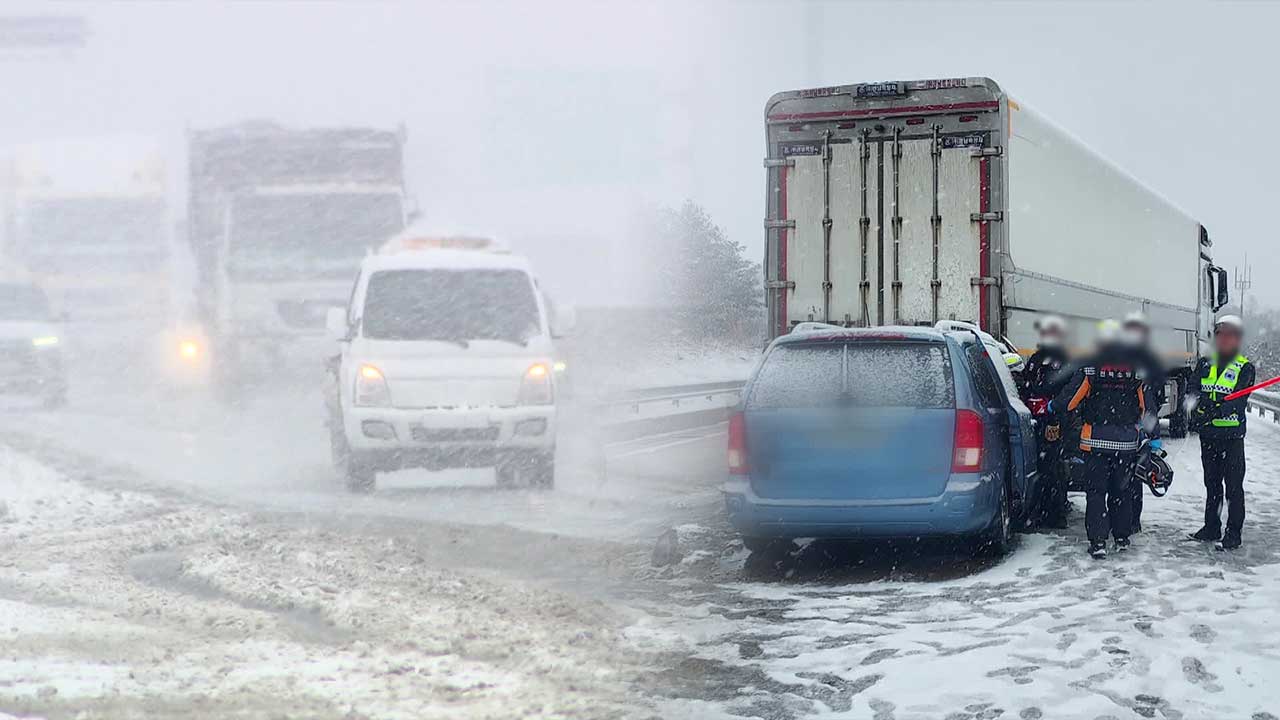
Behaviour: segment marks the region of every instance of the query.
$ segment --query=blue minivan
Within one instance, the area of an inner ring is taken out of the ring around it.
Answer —
[[[1036,496],[1036,442],[1031,413],[1020,400],[1007,362],[1016,361],[994,338],[964,323],[944,322],[936,326],[851,329],[808,322],[772,342],[747,385],[729,427],[729,475],[724,491],[729,519],[750,550],[760,549],[773,540],[800,538],[914,538],[932,536],[973,537],[994,554],[1008,550],[1014,528],[1021,525]]]

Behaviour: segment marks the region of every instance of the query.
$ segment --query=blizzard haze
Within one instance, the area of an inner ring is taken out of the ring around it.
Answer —
[[[538,3],[501,3],[145,4],[58,4],[58,12],[87,17],[91,34],[85,48],[49,57],[6,53],[0,72],[12,102],[0,119],[0,130],[15,139],[145,130],[179,136],[182,130],[260,117],[295,124],[364,122],[408,127],[411,183],[426,216],[452,227],[477,227],[517,239],[536,255],[549,283],[567,292],[566,260],[592,257],[593,272],[570,283],[579,303],[634,303],[646,293],[628,273],[634,212],[694,198],[753,255],[761,253],[761,114],[765,99],[778,90],[873,80],[986,75],[1202,220],[1216,241],[1220,263],[1233,268],[1247,249],[1260,277],[1270,271],[1267,179],[1277,160],[1272,144],[1255,142],[1278,101],[1267,91],[1276,55],[1268,34],[1280,11],[1268,3],[1075,4],[1071,3]],[[901,29],[897,32],[846,34],[867,21]],[[1280,302],[1280,292],[1261,283],[1254,292],[1267,303]],[[985,41],[961,29],[978,23]],[[32,3],[21,10],[44,13],[46,6]]]

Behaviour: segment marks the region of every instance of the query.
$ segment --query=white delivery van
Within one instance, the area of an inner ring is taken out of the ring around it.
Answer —
[[[572,310],[562,307],[554,321],[526,258],[506,252],[489,239],[460,236],[434,237],[406,231],[363,262],[347,308],[329,310],[327,327],[341,351],[331,362],[327,395],[333,458],[349,489],[366,492],[376,486],[376,473],[407,468],[494,467],[498,485],[549,488],[554,484],[557,388],[553,339],[572,322]]]
[[[949,320],[969,322],[1027,354],[1035,345],[1035,320],[1048,312],[1066,317],[1080,346],[1090,343],[1097,320],[1142,311],[1151,319],[1154,343],[1171,370],[1168,398],[1179,398],[1210,335],[1215,311],[1228,302],[1226,273],[1212,262],[1210,237],[1199,222],[983,77],[852,84],[778,93],[766,104],[766,284],[771,338],[788,332],[799,323],[814,321],[850,326],[930,325]],[[1165,407],[1174,435],[1185,433],[1185,414],[1178,402]]]

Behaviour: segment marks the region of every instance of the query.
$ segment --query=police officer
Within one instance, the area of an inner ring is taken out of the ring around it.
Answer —
[[[1255,367],[1241,353],[1243,322],[1237,315],[1227,315],[1218,319],[1215,328],[1215,350],[1212,357],[1201,359],[1195,368],[1199,379],[1198,403],[1191,416],[1193,426],[1200,434],[1201,454],[1206,492],[1204,526],[1190,537],[1196,540],[1209,542],[1221,540],[1220,549],[1234,549],[1241,546],[1245,506],[1243,484],[1245,473],[1244,439],[1246,432],[1246,397],[1227,402],[1222,398],[1235,390],[1251,386],[1255,381]],[[1226,533],[1222,533],[1221,510],[1225,494],[1227,508]]]
[[[1108,535],[1114,537],[1116,550],[1127,550],[1132,529],[1130,488],[1137,453],[1142,441],[1142,427],[1153,422],[1155,410],[1149,398],[1140,355],[1133,346],[1121,340],[1119,322],[1108,320],[1100,323],[1098,348],[1091,357],[1081,362],[1071,379],[1053,401],[1053,408],[1076,415],[1080,425],[1079,450],[1082,458],[1086,490],[1086,529],[1091,557],[1106,557]]]
[[[1133,312],[1125,317],[1122,328],[1122,339],[1134,348],[1144,373],[1150,397],[1156,413],[1166,400],[1166,386],[1167,376],[1164,364],[1152,349],[1151,342],[1151,326],[1146,316],[1140,312]],[[1132,534],[1140,533],[1145,485],[1140,482],[1130,482],[1131,500]],[[1157,421],[1143,430],[1151,440],[1150,447],[1153,450],[1161,449],[1162,442],[1159,436],[1159,423]]]
[[[1036,419],[1039,452],[1038,469],[1041,489],[1039,499],[1038,522],[1045,527],[1065,528],[1068,506],[1066,477],[1061,464],[1062,429],[1056,414],[1049,411],[1048,406],[1066,378],[1061,378],[1068,358],[1065,346],[1066,326],[1062,317],[1048,315],[1040,319],[1036,326],[1039,335],[1037,349],[1030,357],[1020,377],[1023,400],[1032,411]]]

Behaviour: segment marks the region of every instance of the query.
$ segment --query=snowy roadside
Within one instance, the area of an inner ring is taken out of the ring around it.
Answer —
[[[760,561],[721,537],[719,556],[694,558],[672,576],[674,609],[665,618],[657,611],[630,635],[642,647],[682,646],[689,656],[667,679],[666,694],[683,702],[660,708],[666,717],[713,717],[922,719],[1159,717],[1171,719],[1222,718],[1273,720],[1280,715],[1280,611],[1280,430],[1258,421],[1248,441],[1246,548],[1230,554],[1185,539],[1185,533],[1198,528],[1204,495],[1196,440],[1169,443],[1177,478],[1170,497],[1146,500],[1145,529],[1130,552],[1099,562],[1085,556],[1080,511],[1067,531],[1024,536],[1017,551],[995,566],[947,557],[944,551],[896,554],[879,547],[816,543],[762,572],[751,570]],[[701,698],[704,704],[691,713],[686,698]]]
[[[414,539],[325,529],[200,505],[180,498],[109,489],[71,479],[9,448],[0,449],[0,713],[52,717],[118,717],[178,715],[268,717],[646,717],[649,711],[632,690],[644,657],[630,651],[622,633],[627,621],[611,607],[491,573],[481,575],[435,566]]]

